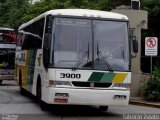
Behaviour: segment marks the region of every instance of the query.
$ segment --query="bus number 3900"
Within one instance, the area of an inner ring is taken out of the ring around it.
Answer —
[[[73,74],[67,73],[60,73],[60,78],[66,78],[79,79],[81,78],[81,74],[77,74],[71,73]]]

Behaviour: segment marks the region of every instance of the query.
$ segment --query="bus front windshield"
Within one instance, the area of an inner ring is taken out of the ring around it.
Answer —
[[[63,18],[55,18],[54,21],[53,25],[52,48],[53,53],[52,56],[52,64],[54,67],[63,68],[85,69],[106,70],[126,71],[129,70],[129,48],[128,33],[128,29],[127,22],[116,21],[96,20],[83,19]]]

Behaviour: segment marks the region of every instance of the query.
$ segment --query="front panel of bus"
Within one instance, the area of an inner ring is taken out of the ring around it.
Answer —
[[[49,49],[49,62],[47,70],[48,72],[47,76],[49,88],[63,88],[67,89],[80,90],[87,90],[84,94],[76,92],[83,98],[81,102],[79,101],[80,104],[85,104],[85,98],[90,94],[94,94],[94,92],[88,93],[87,92],[94,89],[98,91],[104,92],[104,90],[108,91],[108,96],[104,97],[106,99],[110,100],[116,99],[120,99],[124,100],[126,105],[129,98],[129,88],[131,80],[130,63],[130,55],[128,35],[128,21],[106,20],[103,19],[99,20],[91,19],[71,18],[61,17],[57,17],[53,19],[52,30],[50,34],[50,41],[45,40],[49,44],[45,43],[44,49]],[[57,102],[61,103],[61,93],[62,92],[62,96],[66,93],[71,98],[67,99],[67,103],[74,104],[78,104],[78,102],[74,100],[80,98],[76,96],[78,98],[73,98],[75,97],[70,90],[71,93],[67,93],[63,91],[59,91],[56,89],[54,93],[56,93],[51,95],[54,99],[55,104]],[[97,104],[104,104],[105,102],[100,100]],[[102,98],[104,93],[98,93]],[[92,104],[98,100],[93,97],[94,99]],[[88,105],[89,103],[90,99],[86,102]],[[114,90],[119,92],[115,93],[114,94]],[[123,105],[125,103],[119,103]],[[66,102],[65,99],[64,97],[64,102]]]
[[[15,60],[14,62],[15,58],[14,60],[15,56],[15,50],[16,46],[15,41],[15,33],[14,31],[4,30],[0,30],[0,78],[1,82],[3,80],[14,80],[14,74]]]

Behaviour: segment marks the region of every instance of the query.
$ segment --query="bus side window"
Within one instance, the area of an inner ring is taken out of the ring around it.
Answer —
[[[0,42],[3,42],[3,36],[0,35]]]
[[[24,40],[22,47],[22,49],[40,49],[42,46],[43,31],[44,29],[44,19],[44,18],[37,21],[31,25],[30,25],[22,30],[24,30],[25,37]]]
[[[34,49],[35,48],[36,49],[41,48],[42,39],[40,37],[30,34],[26,34],[25,37],[23,45],[22,44],[22,49]]]

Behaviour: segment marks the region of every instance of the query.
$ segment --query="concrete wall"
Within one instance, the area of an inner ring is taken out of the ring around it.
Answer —
[[[148,27],[148,15],[147,11],[139,10],[120,10],[116,9],[111,11],[114,12],[126,15],[127,17],[128,15],[130,26],[130,28],[134,28],[134,33],[133,33],[136,37],[138,41],[138,52],[135,58],[132,59],[132,66],[131,64],[132,71],[132,75],[131,92],[131,96],[138,96],[139,94],[140,89],[141,85],[141,77],[143,77],[142,74],[140,67],[141,48],[141,29],[147,29]]]

